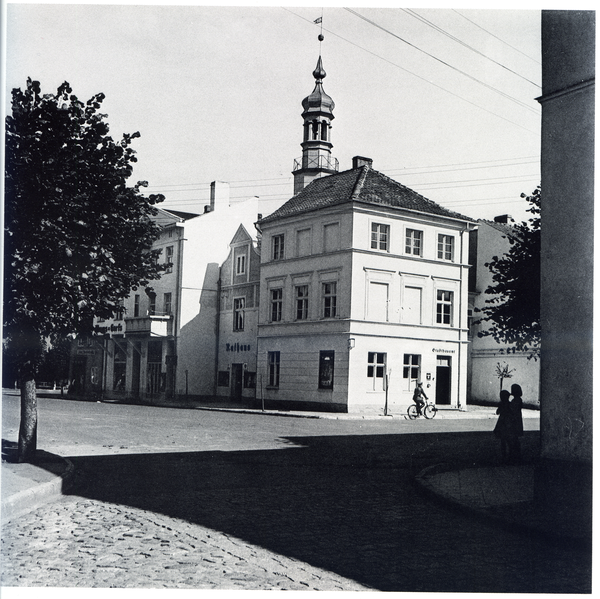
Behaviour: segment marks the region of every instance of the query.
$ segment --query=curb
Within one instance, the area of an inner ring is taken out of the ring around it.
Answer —
[[[2,524],[26,514],[40,506],[53,498],[61,496],[71,486],[75,468],[72,462],[67,458],[60,457],[65,463],[66,467],[65,471],[58,475],[55,479],[16,493],[3,500],[1,504],[1,518]]]
[[[448,464],[441,463],[429,466],[418,473],[413,479],[415,484],[425,493],[436,500],[466,514],[474,516],[495,526],[500,526],[520,534],[528,534],[550,543],[564,547],[566,543],[576,550],[591,550],[592,540],[583,537],[563,535],[521,522],[512,521],[497,514],[460,501],[450,494],[441,492],[428,482],[429,475],[452,471]]]

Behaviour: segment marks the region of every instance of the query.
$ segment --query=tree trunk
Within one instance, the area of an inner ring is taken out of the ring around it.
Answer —
[[[18,463],[28,462],[31,463],[35,461],[37,446],[37,400],[35,380],[33,374],[28,374],[23,377],[21,385],[21,404],[20,423],[18,443]]]

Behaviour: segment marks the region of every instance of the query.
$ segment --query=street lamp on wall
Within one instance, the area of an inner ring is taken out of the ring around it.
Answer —
[[[350,350],[354,348],[355,346],[355,339],[353,338],[349,338],[348,341],[348,349]]]

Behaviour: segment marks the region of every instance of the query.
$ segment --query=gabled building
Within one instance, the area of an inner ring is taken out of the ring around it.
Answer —
[[[219,290],[220,266],[230,251],[229,242],[242,224],[251,229],[258,215],[258,198],[230,204],[228,183],[212,182],[210,203],[201,215],[160,209],[155,217],[163,231],[152,247],[162,250],[162,259],[168,266],[160,279],[151,282],[152,291],[148,294],[142,289],[133,290],[112,320],[96,322],[97,330],[105,336],[78,340],[73,350],[72,369],[72,392],[80,394],[101,393],[109,399],[136,398],[147,403],[176,397],[202,397],[215,395],[217,386],[217,366]]]
[[[510,345],[498,342],[491,336],[478,336],[489,327],[485,322],[481,321],[482,314],[478,311],[485,307],[490,296],[484,292],[493,284],[492,274],[487,265],[496,256],[501,256],[509,252],[511,246],[510,239],[515,234],[511,215],[500,215],[492,221],[477,220],[477,229],[470,232],[469,248],[471,269],[469,275],[469,314],[472,324],[470,328],[471,340],[469,355],[468,402],[476,404],[498,404],[502,372],[511,375],[508,379],[502,378],[503,389],[510,388],[511,384],[516,383],[522,387],[524,402],[528,405],[539,407],[540,361],[530,357],[528,353],[520,352]]]
[[[317,88],[304,102],[303,164],[313,164],[314,146],[318,144],[321,160],[314,165],[308,185],[303,169],[294,171],[296,194],[278,210],[257,222],[262,236],[257,371],[267,405],[349,412],[385,408],[403,411],[410,402],[416,382],[422,379],[427,395],[441,405],[457,407],[466,403],[468,325],[467,321],[469,232],[476,226],[472,220],[439,205],[373,169],[369,158],[356,157],[350,170],[332,174],[330,125],[334,103],[322,90],[323,69],[320,57],[314,73]],[[315,119],[308,119],[307,105]]]

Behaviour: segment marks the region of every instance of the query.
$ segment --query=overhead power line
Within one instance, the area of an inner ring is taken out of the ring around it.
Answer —
[[[509,100],[538,115],[539,111],[520,100],[493,86],[488,84],[464,71],[430,53],[405,39],[374,21],[350,8],[345,8],[345,10],[386,33],[399,40],[436,61],[453,70]]]
[[[509,47],[539,65],[542,65],[539,61],[518,49],[499,37],[492,33],[464,15],[460,12],[458,10],[452,9],[454,12],[480,29]]]
[[[417,19],[461,45],[506,70],[522,79],[540,89],[540,85],[494,59],[465,42],[424,17],[412,9],[400,9]]]
[[[452,91],[441,86],[426,78],[421,76],[382,56],[328,29],[323,28],[323,30],[340,39],[379,59],[384,61],[393,66],[457,98],[479,109],[533,134],[537,135],[539,133],[533,130],[482,106]],[[285,7],[281,7],[286,11],[309,23],[313,24],[313,22]]]

